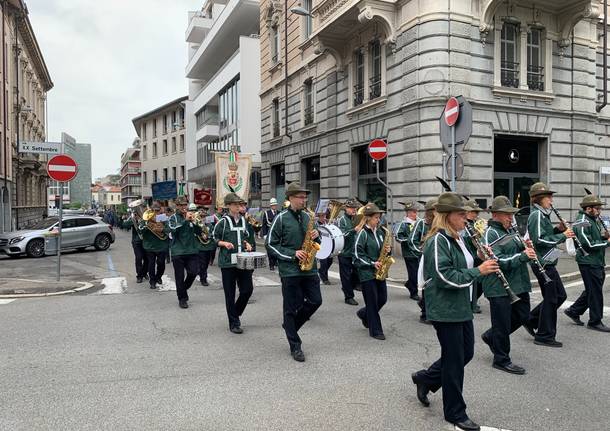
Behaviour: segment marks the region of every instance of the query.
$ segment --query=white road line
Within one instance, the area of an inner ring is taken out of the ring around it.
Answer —
[[[574,304],[574,302],[566,300],[560,307],[560,309],[566,309],[570,307],[570,306]],[[606,306],[603,308],[604,313],[609,314],[610,314],[610,307]]]
[[[394,288],[401,289],[405,290],[407,288],[403,285],[401,285],[390,283],[387,282],[388,280],[392,281],[393,279],[388,278],[386,281],[386,283],[388,287],[392,287]],[[336,272],[332,271],[328,271],[328,275],[331,276],[336,279],[340,279],[340,274]]]
[[[167,275],[163,275],[162,278],[162,285],[158,289],[159,292],[166,291],[176,291],[176,285],[174,280],[172,279]]]
[[[0,305],[5,305],[10,303],[16,300],[17,299],[0,299]]]
[[[127,287],[127,282],[125,277],[113,277],[109,278],[104,278],[101,283],[106,287],[97,293],[103,295],[114,294],[123,294]]]
[[[253,282],[254,286],[280,286],[281,284],[278,280],[274,280],[261,276],[255,276],[257,275],[253,276]]]

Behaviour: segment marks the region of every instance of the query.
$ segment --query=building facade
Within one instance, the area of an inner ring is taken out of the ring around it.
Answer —
[[[186,104],[186,155],[187,177],[192,187],[216,190],[215,152],[228,152],[234,145],[240,153],[251,154],[253,159],[253,167],[250,179],[250,206],[259,206],[261,197],[260,176],[260,110],[259,5],[259,0],[206,0],[200,11],[190,12],[186,36],[188,47],[188,63],[186,69],[186,77],[189,83],[189,95]]]
[[[140,139],[142,167],[142,195],[144,199],[152,200],[152,183],[174,180],[181,182],[187,179],[185,157],[186,153],[185,132],[185,122],[184,118],[186,95],[170,102],[132,120],[133,124]]]
[[[426,199],[442,191],[434,176],[441,176],[448,151],[441,142],[439,120],[448,97],[461,95],[472,104],[472,135],[458,150],[464,168],[456,189],[488,205],[495,194],[506,194],[517,206],[529,205],[528,187],[537,180],[548,182],[557,193],[557,207],[567,209],[576,208],[586,187],[593,188],[610,152],[609,108],[598,109],[602,86],[601,2],[597,0],[514,1],[498,0],[439,1],[307,0],[301,5],[312,13],[305,17],[288,13],[287,62],[285,58],[284,3],[262,0],[260,13],[261,25],[262,169],[263,199],[283,198],[284,182],[299,180],[321,197],[343,199],[353,195],[387,206],[387,190],[376,180],[376,166],[366,154],[367,144],[377,137],[389,140],[389,157],[379,165],[382,180],[388,183],[394,195],[394,210],[402,199]],[[297,1],[288,0],[288,9],[298,6]],[[283,79],[287,63],[288,84]]]
[[[73,158],[77,164],[78,168],[76,177],[71,181],[63,184],[63,200],[64,204],[71,204],[80,203],[84,208],[88,208],[92,205],[91,198],[92,170],[91,159],[91,145],[87,144],[77,143],[75,138],[62,131],[61,138],[62,148],[62,153],[67,155]],[[48,204],[51,209],[55,206],[56,198],[59,194],[59,186],[56,181],[49,181],[48,196]]]
[[[99,192],[100,199],[101,205],[104,209],[114,208],[122,203],[121,187],[115,186],[103,186]]]
[[[121,192],[121,202],[127,205],[133,201],[142,198],[142,185],[141,162],[141,147],[139,138],[135,138],[131,147],[126,150],[121,156],[120,186]]]
[[[2,45],[6,48],[0,52],[0,76],[2,76],[2,101],[0,105],[0,233],[21,228],[40,220],[47,211],[47,190],[46,155],[18,152],[19,141],[44,142],[46,138],[46,93],[52,89],[53,85],[41,51],[28,16],[27,8],[23,0],[8,0],[0,3]]]

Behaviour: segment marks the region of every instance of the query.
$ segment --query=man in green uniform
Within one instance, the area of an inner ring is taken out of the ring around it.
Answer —
[[[172,234],[171,249],[172,262],[174,269],[178,300],[180,308],[188,308],[188,290],[192,285],[199,272],[199,250],[197,236],[201,234],[201,227],[194,223],[193,218],[193,213],[187,212],[188,201],[183,195],[175,199],[176,211],[167,222],[167,231]]]
[[[610,246],[610,239],[599,217],[603,203],[599,198],[593,195],[586,195],[580,205],[582,209],[579,212],[577,221],[589,221],[589,226],[575,227],[574,230],[584,248],[589,253],[586,257],[579,253],[576,258],[583,281],[585,289],[573,305],[563,312],[578,325],[583,325],[580,317],[589,308],[589,320],[587,324],[587,328],[602,332],[610,332],[610,328],[602,323],[603,311],[603,286],[605,278],[605,249]]]
[[[159,204],[155,202],[151,208],[154,213],[153,218],[149,221],[142,220],[139,227],[142,237],[142,244],[145,251],[148,262],[149,285],[151,289],[155,289],[157,284],[162,285],[162,277],[165,271],[165,262],[168,246],[168,236],[165,232],[165,222],[156,222],[156,217],[161,214],[161,208]]]
[[[302,349],[302,341],[297,332],[308,319],[312,316],[322,303],[320,288],[320,283],[315,262],[311,269],[302,271],[299,264],[308,258],[307,254],[302,248],[307,234],[313,240],[319,243],[319,232],[314,229],[308,232],[311,214],[304,211],[310,191],[303,188],[298,183],[294,182],[287,186],[286,193],[290,206],[275,217],[267,238],[266,247],[278,259],[280,276],[282,284],[284,327],[290,347],[291,353],[294,360],[302,362],[306,359]]]
[[[400,224],[396,235],[396,239],[401,245],[402,255],[407,269],[408,279],[405,285],[410,294],[410,298],[414,300],[419,301],[417,282],[417,273],[421,252],[413,246],[410,240],[412,232],[419,220],[417,216],[417,204],[413,201],[407,201],[402,204],[406,213],[405,219]]]
[[[510,351],[510,335],[528,321],[530,309],[530,301],[529,294],[531,287],[527,265],[528,260],[536,258],[535,251],[531,248],[524,249],[517,239],[498,240],[509,234],[507,229],[512,225],[513,215],[520,210],[512,206],[508,198],[504,196],[498,196],[493,200],[490,210],[493,218],[488,222],[488,227],[483,238],[483,244],[492,246],[493,251],[513,293],[519,297],[519,301],[511,304],[508,294],[496,274],[488,275],[482,279],[482,286],[485,297],[490,301],[491,328],[482,334],[482,340],[488,345],[494,356],[492,367],[513,374],[525,374],[525,369],[512,363],[509,355]]]
[[[131,241],[135,259],[136,277],[137,283],[142,283],[144,278],[146,278],[148,273],[148,262],[145,251],[143,247],[142,238],[139,228],[140,219],[136,212],[133,209],[131,217],[126,220],[125,225],[125,229],[131,229],[132,237]]]
[[[344,215],[338,219],[337,224],[344,236],[344,246],[338,257],[341,283],[345,303],[354,306],[359,304],[354,297],[354,288],[357,282],[357,273],[352,261],[354,254],[355,239],[354,222],[354,218],[358,209],[362,205],[355,199],[348,199],[344,205]]]
[[[201,235],[197,237],[198,242],[200,263],[199,276],[201,285],[205,286],[209,286],[208,279],[208,269],[212,253],[216,250],[216,245],[212,238],[211,231],[211,226],[205,222],[208,215],[206,206],[203,206],[198,209],[199,214],[199,218],[201,221],[201,225],[202,231]]]

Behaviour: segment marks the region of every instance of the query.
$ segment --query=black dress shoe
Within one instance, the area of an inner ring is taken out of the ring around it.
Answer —
[[[513,374],[521,375],[525,374],[525,369],[519,366],[509,363],[505,365],[501,365],[497,364],[494,363],[492,366],[493,368]]]
[[[209,284],[207,280],[205,280],[201,282],[202,286],[209,286]]]
[[[535,338],[536,334],[535,329],[528,325],[529,324],[524,324],[523,327],[531,336]]]
[[[143,277],[137,277],[136,282],[139,284],[143,282]]]
[[[564,345],[562,343],[555,340],[538,340],[534,339],[534,344],[542,346],[552,347],[556,348],[560,348]]]
[[[156,289],[157,285],[156,287],[156,284],[150,284],[150,289]]]
[[[429,390],[427,386],[423,384],[417,382],[417,373],[412,373],[411,377],[414,384],[416,385],[417,389],[417,397],[420,402],[423,406],[428,407],[431,405],[427,396],[429,392]]]
[[[421,299],[419,295],[417,294],[413,294],[415,295],[410,295],[410,299],[414,300],[415,301],[419,301]]]
[[[493,354],[495,354],[491,341],[492,340],[487,339],[484,335],[486,334],[484,333],[480,335],[483,342],[487,345],[492,353]]]
[[[179,302],[179,307],[185,309],[189,307],[188,304],[187,300],[182,300],[180,301]]]
[[[454,423],[455,426],[459,429],[467,431],[480,431],[480,426],[471,420],[470,419],[466,419],[465,421]]]
[[[378,335],[373,335],[372,337],[378,340],[386,340],[386,338],[384,334],[376,334]]]
[[[230,328],[230,332],[234,333],[235,334],[241,334],[243,333],[243,329],[239,326],[235,326]]]
[[[420,316],[419,321],[424,324],[431,325],[432,323],[428,320],[422,316]]]
[[[304,362],[305,360],[305,356],[303,351],[299,349],[299,350],[292,351],[291,354],[294,360],[300,362]]]
[[[482,313],[481,309],[479,305],[476,305],[473,310],[473,313],[477,314],[481,314]]]
[[[358,302],[353,298],[346,298],[344,302],[349,305],[357,306],[358,304]]]
[[[564,314],[573,321],[573,323],[579,326],[583,326],[584,324],[580,318],[580,317],[575,315],[571,313],[567,310],[564,310]]]
[[[601,332],[605,332],[606,333],[610,332],[610,328],[600,322],[599,324],[593,325],[587,325],[587,328]]]

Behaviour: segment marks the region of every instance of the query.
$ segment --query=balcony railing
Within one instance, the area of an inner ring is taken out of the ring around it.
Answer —
[[[304,109],[304,125],[306,126],[314,123],[314,118],[313,107],[311,106]]]
[[[371,100],[377,98],[381,96],[381,75],[377,75],[369,79],[370,80],[369,97]]]
[[[364,99],[364,85],[362,84],[358,84],[354,86],[354,106],[359,105],[363,103]]]
[[[528,66],[527,78],[528,88],[535,91],[544,91],[544,67],[540,66]]]
[[[273,123],[273,137],[278,137],[280,134],[280,125],[279,121],[277,121]]]
[[[501,85],[506,87],[519,88],[519,63],[502,61],[501,64]]]

